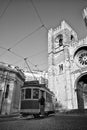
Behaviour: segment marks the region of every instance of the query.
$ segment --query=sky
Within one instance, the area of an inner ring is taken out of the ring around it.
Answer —
[[[60,25],[61,21],[64,20],[68,23],[77,34],[79,39],[84,39],[87,35],[87,29],[85,26],[84,19],[83,21],[82,13],[83,9],[87,6],[87,0],[33,0],[33,5],[31,0],[0,0],[0,62],[3,62],[14,65],[14,66],[18,66],[23,69],[26,69],[26,64],[24,60],[24,58],[28,57],[27,61],[32,71],[33,70],[47,70],[48,62],[48,34],[47,30],[51,28],[55,28]],[[45,27],[41,26],[44,25]]]

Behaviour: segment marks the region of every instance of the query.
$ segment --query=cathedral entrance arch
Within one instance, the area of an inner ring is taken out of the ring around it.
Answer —
[[[75,86],[76,84],[76,87],[77,99],[78,105],[78,109],[82,110],[86,108],[87,110],[87,72],[82,74],[77,78],[76,82]]]

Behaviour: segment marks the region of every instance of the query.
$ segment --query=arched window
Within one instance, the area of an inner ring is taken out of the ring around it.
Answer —
[[[58,35],[57,35],[55,39],[55,43],[59,44],[59,47],[63,45],[63,36],[64,35],[60,34]]]
[[[9,90],[9,85],[8,83],[6,87],[5,98],[8,98]]]
[[[61,33],[59,36],[59,46],[62,46],[63,44],[63,35]]]
[[[71,40],[71,42],[74,38],[74,37],[72,34],[70,38]]]

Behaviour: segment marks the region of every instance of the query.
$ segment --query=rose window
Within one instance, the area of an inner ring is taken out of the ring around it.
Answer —
[[[82,46],[84,47],[80,47],[79,50],[78,48],[74,55],[74,60],[75,58],[76,63],[78,66],[83,67],[87,66],[87,46]]]
[[[80,54],[78,58],[79,59],[79,63],[82,65],[87,65],[87,52],[84,52]]]

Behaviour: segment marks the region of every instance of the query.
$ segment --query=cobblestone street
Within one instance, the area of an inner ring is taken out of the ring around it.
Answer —
[[[4,122],[4,119],[1,123],[0,121],[0,130],[86,130],[87,128],[87,116],[81,115],[61,115],[57,114],[55,115],[51,115],[48,117],[35,119],[31,118],[33,119],[20,119],[7,121],[5,120]]]

